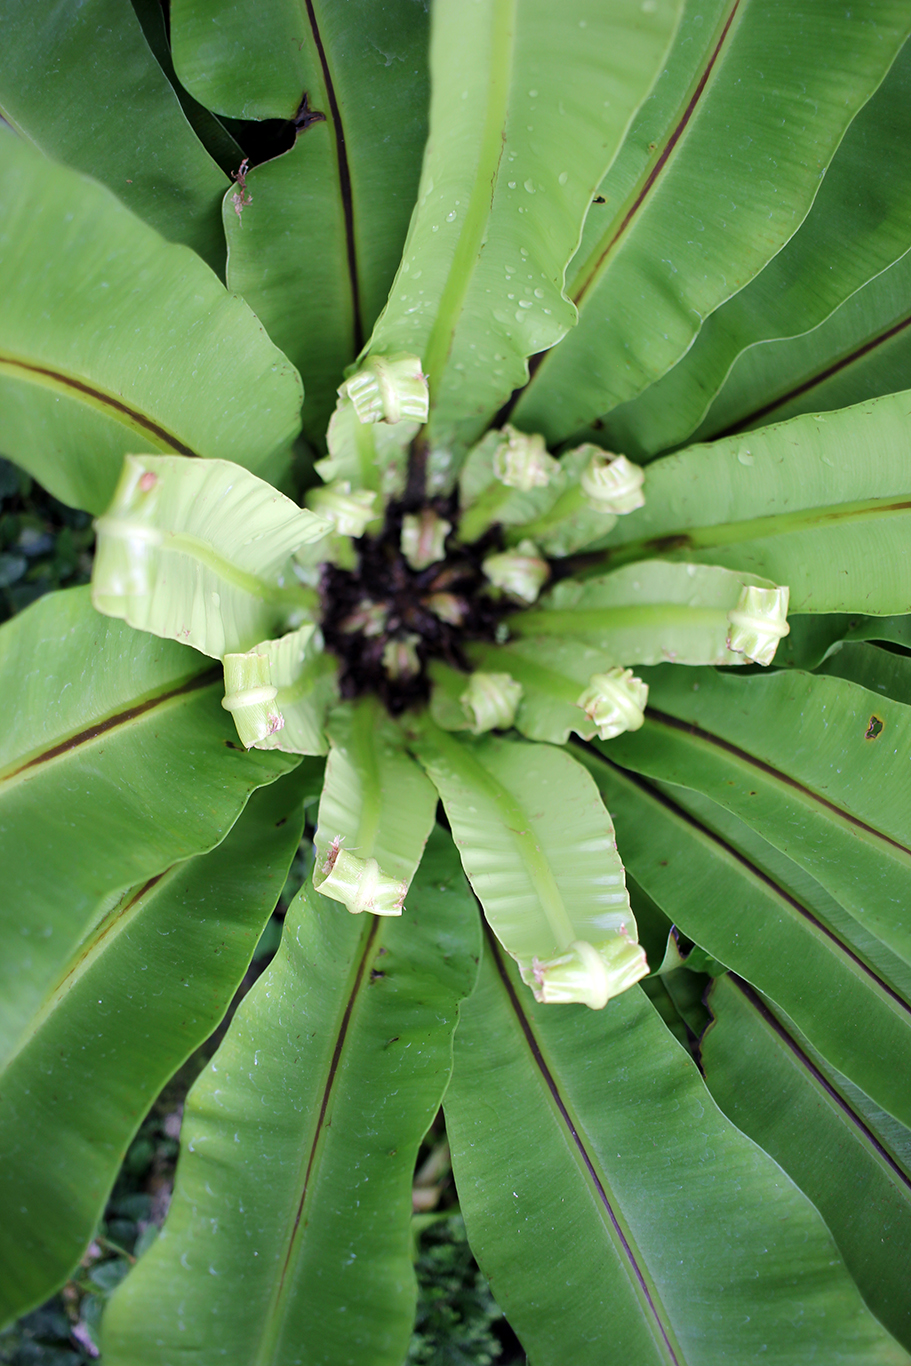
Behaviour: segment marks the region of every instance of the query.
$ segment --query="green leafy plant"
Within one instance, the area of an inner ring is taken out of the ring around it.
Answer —
[[[222,1018],[273,909],[315,803],[314,869],[289,909],[277,957],[247,996],[187,1103],[174,1199],[163,1232],[113,1295],[101,1328],[105,1363],[402,1363],[415,1315],[410,1189],[417,1150],[442,1101],[462,1214],[474,1254],[533,1363],[910,1360],[909,840],[911,431],[906,376],[911,183],[896,160],[910,133],[911,21],[901,0],[837,7],[828,0],[505,0],[269,1],[105,0],[48,8],[11,1],[16,32],[0,63],[4,213],[0,219],[0,450],[63,503],[96,517],[94,583],[44,596],[2,627],[0,665],[8,717],[0,763],[4,954],[0,958],[2,1312],[22,1315],[62,1285],[83,1256],[131,1140],[159,1090]]]

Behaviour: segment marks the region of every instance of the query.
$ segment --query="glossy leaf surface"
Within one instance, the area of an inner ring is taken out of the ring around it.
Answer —
[[[788,243],[751,282],[707,318],[690,350],[669,373],[632,403],[611,412],[600,429],[599,439],[639,457],[682,444],[696,430],[735,361],[747,348],[766,344],[769,340],[801,334],[818,325],[855,292],[905,254],[911,240],[911,182],[894,160],[894,148],[911,138],[911,47],[906,43],[884,81],[847,130],[806,219]]]
[[[176,862],[217,845],[235,822],[251,792],[296,766],[296,757],[240,749],[229,717],[220,706],[221,680],[202,658],[184,647],[133,631],[92,611],[86,588],[47,597],[3,627],[0,637],[0,667],[4,695],[17,695],[20,704],[4,731],[0,763],[0,835],[4,873],[3,921],[6,949],[0,961],[2,976],[0,1031],[5,1056],[69,960],[74,947],[116,902],[123,889],[152,879]]]
[[[150,49],[133,9],[121,0],[90,0],[77,6],[28,4],[26,0],[15,0],[5,11],[6,24],[16,37],[5,43],[0,58],[0,110],[4,118],[47,154],[105,183],[131,210],[170,241],[187,244],[220,275],[224,270],[225,246],[221,223],[221,203],[228,179],[203,148],[186,119],[176,95]],[[111,137],[112,123],[116,123],[118,135]]]
[[[328,727],[330,747],[315,839],[316,855],[315,876],[319,876],[334,841],[340,841],[345,849],[363,859],[375,858],[384,874],[409,883],[417,867],[435,819],[436,795],[433,787],[404,748],[401,734],[377,700],[366,696],[355,703],[343,704],[332,712]]]
[[[214,851],[177,864],[124,893],[79,945],[30,1023],[28,1034],[3,1072],[0,1093],[0,1141],[5,1155],[0,1180],[0,1264],[3,1268],[0,1321],[47,1298],[72,1271],[91,1238],[130,1141],[142,1117],[168,1078],[218,1024],[245,970],[279,894],[302,828],[301,795],[319,784],[319,764],[314,772],[296,774],[254,795],[227,838]]]
[[[600,1012],[536,1007],[493,942],[485,946],[482,974],[456,1037],[454,1074],[445,1107],[454,1165],[473,1249],[532,1360],[542,1366],[604,1366],[623,1363],[735,1363],[757,1354],[787,1366],[806,1353],[825,1351],[835,1359],[864,1364],[907,1360],[869,1314],[837,1258],[829,1233],[811,1204],[777,1167],[718,1112],[693,1066],[636,987]],[[796,1305],[788,1291],[801,1282],[815,1288]]]
[[[908,551],[909,507],[909,437],[906,394],[893,394],[828,416],[805,416],[740,437],[735,436],[669,456],[647,467],[644,507],[619,520],[609,537],[614,560],[649,558],[660,548],[672,556],[742,569],[790,586],[790,612],[906,613],[911,607],[911,558]]]
[[[744,976],[788,1012],[812,1043],[881,1105],[906,1123],[911,1113],[903,1059],[911,1060],[911,991],[907,980],[885,972],[863,945],[852,943],[853,922],[839,923],[824,900],[820,905],[812,889],[782,873],[775,850],[764,851],[747,826],[740,835],[722,827],[723,810],[718,817],[684,790],[669,790],[593,759],[588,763],[615,818],[618,840],[632,876],[680,930],[715,959]],[[864,1019],[863,1031],[856,1029],[856,1020]]]
[[[741,979],[728,974],[713,983],[707,1000],[714,1019],[701,1044],[700,1056],[709,1089],[726,1113],[795,1179],[824,1216],[850,1271],[872,1310],[907,1348],[911,1343],[911,1310],[907,1295],[911,1258],[908,1215],[911,1202],[911,1135],[830,1068],[809,1046],[790,1022]]]
[[[296,371],[266,337],[247,305],[231,295],[187,248],[168,244],[120,203],[109,190],[47,159],[8,132],[0,143],[7,207],[0,229],[0,284],[4,299],[0,333],[0,448],[66,503],[100,513],[111,498],[125,453],[141,450],[229,458],[272,479],[283,473],[284,451],[299,429],[300,381]],[[253,408],[246,401],[250,391],[261,396]]]
[[[614,665],[653,664],[669,660],[681,664],[725,664],[733,667],[749,662],[745,654],[729,647],[732,629],[731,614],[738,609],[745,587],[751,585],[770,590],[775,584],[752,575],[704,565],[667,563],[659,560],[645,560],[610,573],[581,580],[564,579],[531,610],[514,617],[510,628],[519,636],[549,636],[578,638],[606,655]]]
[[[439,1104],[450,1074],[452,1034],[460,1001],[474,984],[479,946],[476,910],[450,841],[437,832],[402,921],[354,916],[305,887],[287,917],[280,953],[240,1007],[227,1039],[190,1095],[184,1129],[186,1144],[167,1228],[112,1304],[105,1323],[105,1360],[112,1366],[170,1366],[178,1353],[187,1362],[275,1363],[333,1366],[356,1359],[380,1366],[401,1366],[414,1315],[415,1287],[409,1247],[410,1191],[417,1147]],[[243,1286],[244,1313],[237,1315],[237,1286]]]
[[[138,629],[189,645],[218,660],[228,653],[243,652],[308,616],[315,606],[315,598],[297,582],[291,561],[294,550],[323,538],[330,525],[239,466],[219,459],[189,463],[179,457],[128,457],[111,506],[97,522],[98,546],[93,572],[92,601],[98,612],[122,618]]]
[[[527,984],[534,982],[536,961],[552,959],[580,940],[597,946],[616,934],[637,937],[611,821],[591,780],[570,755],[552,746],[530,746],[503,739],[485,738],[473,744],[459,740],[425,721],[413,746],[438,790],[469,879],[498,938],[517,961]]]
[[[682,31],[668,67],[677,67],[660,86],[632,135],[637,151],[647,150],[635,182],[621,163],[616,190],[609,174],[600,191],[613,210],[607,223],[592,214],[581,248],[569,270],[567,293],[580,310],[580,324],[559,350],[544,358],[513,416],[523,428],[543,431],[554,442],[565,439],[662,376],[691,346],[703,319],[750,280],[798,229],[819,190],[821,179],[852,117],[881,82],[909,30],[908,11],[893,0],[867,7],[862,28],[851,10],[834,11],[827,0],[815,0],[797,10],[787,0],[728,0],[724,5],[691,5],[693,25]],[[826,51],[826,62],[794,64],[794,49]]]
[[[657,779],[699,790],[731,811],[808,872],[850,913],[864,930],[911,964],[911,941],[906,910],[911,892],[911,842],[902,756],[911,756],[911,712],[907,703],[871,690],[872,677],[862,684],[790,672],[750,680],[734,694],[724,676],[702,670],[679,685],[669,669],[651,673],[649,717],[641,734],[612,741],[609,753],[613,760]],[[781,739],[770,745],[757,738],[772,732]],[[887,663],[892,656],[877,650]]]
[[[224,227],[229,247],[228,282],[251,305],[272,338],[307,377],[306,434],[321,444],[344,368],[354,360],[383,306],[398,263],[416,193],[426,129],[428,16],[425,6],[405,0],[380,5],[364,0],[339,6],[325,1],[272,0],[267,4],[173,4],[171,13],[177,65],[189,88],[213,108],[235,117],[297,118],[299,131],[291,149],[246,173],[247,203],[235,192],[224,199]]]
[[[695,436],[700,440],[806,413],[835,410],[902,389],[907,385],[911,316],[908,303],[911,260],[907,254],[846,301],[827,320],[805,335],[747,350],[739,358]]]
[[[570,0],[558,10],[544,0],[488,0],[467,7],[458,0],[435,4],[431,54],[432,93],[429,138],[415,212],[395,284],[368,346],[378,353],[406,352],[420,356],[429,377],[432,405],[430,428],[434,445],[470,440],[527,374],[525,358],[557,342],[575,322],[575,310],[563,293],[565,267],[577,246],[584,216],[596,187],[615,154],[635,110],[652,85],[677,22],[680,7],[676,0],[658,0],[645,11],[637,0],[616,0],[609,7],[589,0]]]

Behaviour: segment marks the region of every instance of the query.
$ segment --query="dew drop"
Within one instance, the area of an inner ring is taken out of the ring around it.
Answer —
[[[564,185],[568,182],[568,173],[565,171],[560,174],[558,178],[559,184]]]

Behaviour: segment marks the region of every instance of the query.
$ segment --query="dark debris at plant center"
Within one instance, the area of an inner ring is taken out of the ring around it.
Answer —
[[[404,504],[390,502],[381,534],[355,541],[360,563],[353,571],[330,563],[323,567],[321,590],[324,616],[321,625],[327,647],[341,660],[339,684],[342,697],[348,699],[369,692],[379,696],[393,716],[429,700],[428,662],[436,657],[459,671],[470,671],[463,643],[475,640],[496,641],[502,621],[522,604],[494,593],[481,568],[483,558],[504,548],[500,528],[494,527],[475,543],[462,545],[451,531],[446,541],[446,558],[420,571],[411,568],[400,548]],[[412,643],[420,666],[416,673],[391,669],[384,663],[384,653],[391,642]],[[428,510],[454,524],[457,519],[457,508],[452,500],[436,499],[427,505]],[[446,596],[451,617],[445,620],[428,602],[435,595]]]

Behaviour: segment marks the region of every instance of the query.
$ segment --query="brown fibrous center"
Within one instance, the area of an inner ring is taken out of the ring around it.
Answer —
[[[322,629],[327,647],[341,660],[340,691],[345,699],[369,692],[379,696],[393,716],[427,701],[431,687],[426,668],[434,658],[466,673],[471,667],[464,648],[470,641],[496,640],[503,621],[519,604],[493,594],[480,566],[488,555],[504,548],[499,526],[471,545],[461,545],[451,531],[445,543],[445,558],[418,571],[410,565],[401,550],[403,504],[390,503],[381,533],[373,537],[365,536],[354,542],[359,563],[351,570],[330,563],[323,566],[320,589],[323,605]],[[424,505],[438,516],[455,523],[458,512],[448,499],[436,499]]]

